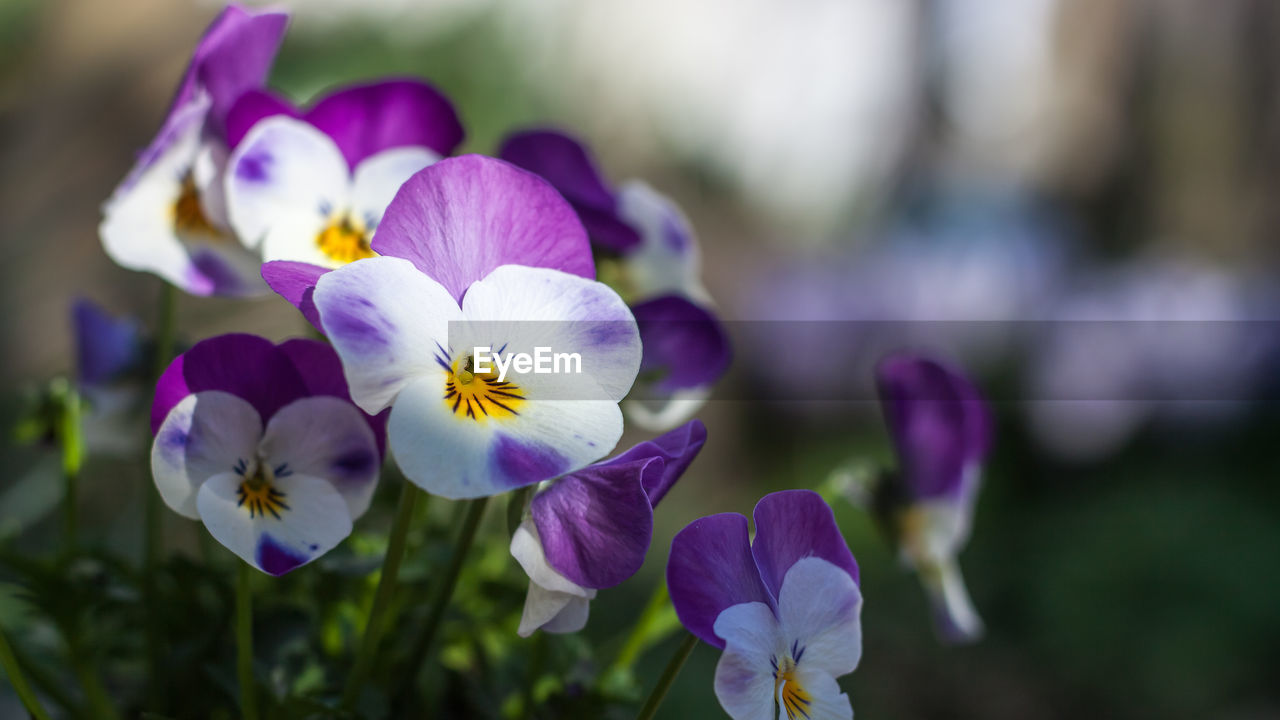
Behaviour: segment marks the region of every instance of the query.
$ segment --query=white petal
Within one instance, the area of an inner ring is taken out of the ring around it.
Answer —
[[[322,555],[351,533],[352,523],[346,502],[327,480],[299,474],[274,479],[272,486],[283,494],[283,502],[289,507],[280,510],[278,519],[270,514],[251,516],[248,507],[239,505],[238,489],[244,478],[234,472],[214,476],[201,487],[197,500],[199,515],[212,536],[231,551],[256,568],[273,575],[281,575]]]
[[[133,184],[118,190],[104,206],[104,217],[99,229],[106,253],[119,265],[134,270],[153,272],[176,286],[196,293],[200,289],[193,286],[194,269],[191,260],[176,233],[174,222],[174,207],[182,191],[182,181],[195,161],[205,114],[204,103],[193,103],[174,120],[178,136],[148,168],[131,178]]]
[[[509,265],[500,267],[468,289],[462,305],[467,324],[450,328],[452,347],[470,349],[477,345],[489,345],[495,350],[505,348],[504,352],[534,354],[540,346],[552,353],[579,353],[581,373],[511,373],[515,382],[546,399],[622,399],[630,389],[640,368],[641,346],[636,321],[622,298],[605,284],[552,269]]]
[[[226,231],[230,231],[226,207],[225,176],[230,152],[221,140],[205,139],[198,149],[191,170],[193,180],[198,190],[200,201],[206,217],[214,226]]]
[[[788,720],[796,719],[815,720],[851,720],[854,715],[849,697],[842,692],[837,681],[829,674],[819,669],[807,668],[802,663],[796,671],[795,680],[804,690],[810,702],[807,707],[808,715],[798,713],[794,716],[788,716]],[[785,688],[779,687],[780,694]]]
[[[916,567],[940,563],[956,556],[969,537],[972,515],[972,502],[964,497],[957,500],[942,500],[917,503],[908,510],[909,520],[902,524],[905,534],[899,541],[905,560]]]
[[[231,225],[245,246],[261,249],[264,260],[293,260],[328,266],[332,261],[318,248],[317,237],[335,216],[340,217],[347,210],[350,200],[350,173],[342,153],[331,138],[304,121],[282,116],[264,119],[253,127],[233,152],[229,161],[226,183],[226,202]]]
[[[415,173],[441,159],[438,154],[425,147],[401,147],[380,152],[363,160],[355,170],[352,186],[351,209],[353,219],[372,232],[380,222],[386,208],[404,182]]]
[[[590,599],[573,596],[569,596],[569,601],[555,616],[541,626],[542,631],[555,634],[568,634],[580,631],[584,628],[589,618]]]
[[[590,601],[597,591],[576,585],[552,568],[547,562],[533,522],[527,518],[512,537],[510,552],[530,578],[530,585],[518,630],[520,637],[527,637],[539,629],[560,633],[575,632],[585,627]]]
[[[641,244],[623,258],[628,284],[638,299],[646,299],[665,294],[678,294],[706,303],[711,301],[700,280],[701,264],[700,251],[690,223],[674,203],[642,182],[632,181],[622,186],[619,192],[619,214],[640,233]]]
[[[246,401],[225,392],[207,391],[188,396],[171,409],[158,430],[152,447],[151,466],[156,486],[167,505],[178,513],[191,518],[197,518],[196,495],[202,484],[215,475],[230,472],[241,462],[253,462],[258,442],[262,435],[262,425],[257,411]]]
[[[549,565],[537,534],[536,525],[529,519],[525,519],[517,529],[510,544],[510,552],[517,561],[533,583],[551,591],[584,598],[594,597],[595,591],[579,586],[570,581]]]
[[[623,401],[622,406],[626,418],[644,430],[661,433],[675,428],[691,419],[706,402],[712,390],[709,386],[676,390],[670,397],[654,400],[644,400],[636,398],[630,398]]]
[[[724,709],[735,720],[773,720],[775,709],[773,663],[782,653],[780,629],[771,609],[763,603],[753,602],[731,606],[720,613],[714,625],[715,634],[726,641],[725,649],[717,665],[714,686],[717,698]]]
[[[379,455],[375,436],[364,415],[351,403],[332,396],[319,396],[299,399],[277,411],[269,421],[260,445],[260,454],[272,467],[328,480],[346,500],[352,519],[360,517],[368,508],[374,492],[380,469]]]
[[[949,557],[941,562],[922,566],[917,570],[927,595],[938,634],[945,642],[958,643],[974,642],[984,634],[984,625],[971,600],[963,577],[955,560]]]
[[[389,422],[389,445],[399,467],[409,479],[431,493],[454,499],[489,496],[552,478],[580,468],[610,452],[621,436],[623,427],[621,411],[614,401],[526,399],[519,407],[517,416],[497,418],[475,413],[476,418],[456,411],[445,397],[447,375],[442,371],[424,376],[398,394]]]
[[[861,655],[861,632],[860,621],[862,598],[859,588],[846,571],[823,559],[809,556],[798,561],[787,571],[779,594],[778,605],[783,635],[789,646],[794,645],[802,650],[797,660],[799,667],[820,669],[837,678],[856,669]]]
[[[444,351],[450,321],[462,319],[461,311],[453,297],[442,286],[419,271],[406,259],[379,257],[358,261],[320,277],[313,296],[327,335],[341,358],[353,401],[366,412],[374,415],[388,406],[409,383],[428,375],[438,380],[438,389],[443,387],[443,369],[435,359]]]
[[[530,584],[517,633],[521,637],[528,637],[538,630],[559,634],[578,632],[585,627],[589,614],[590,599],[567,593],[546,589],[534,583]]]

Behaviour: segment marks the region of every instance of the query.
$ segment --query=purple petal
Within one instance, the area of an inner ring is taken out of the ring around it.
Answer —
[[[226,334],[202,341],[174,359],[158,381],[151,414],[151,426],[154,433],[172,408],[186,396],[197,392],[217,390],[233,394],[254,406],[265,424],[280,407],[308,394],[306,387],[289,357],[266,339],[249,334]]]
[[[94,302],[81,298],[74,302],[72,311],[76,350],[78,379],[81,384],[92,385],[107,383],[138,367],[143,359],[143,343],[141,327],[133,318],[114,318]]]
[[[500,160],[473,155],[445,159],[418,172],[405,183],[389,205],[373,239],[371,248],[380,254],[408,259],[422,272],[439,282],[459,301],[468,287],[500,266],[509,264],[552,268],[594,280],[594,265],[587,236],[571,207],[544,180]]]
[[[429,84],[414,79],[398,79],[351,87],[337,91],[323,98],[305,113],[305,119],[335,140],[352,169],[370,155],[395,147],[412,146],[426,147],[443,156],[450,155],[463,140],[464,132],[453,106],[441,93]]]
[[[640,243],[639,233],[619,218],[615,193],[608,185],[584,145],[568,135],[554,130],[531,130],[512,134],[506,139],[499,150],[500,158],[541,176],[553,185],[570,203],[578,214],[593,243],[620,253]]]
[[[228,112],[225,122],[227,147],[234,149],[254,125],[265,118],[280,115],[297,118],[303,114],[288,100],[270,91],[263,89],[253,89],[242,94]]]
[[[215,134],[222,134],[227,113],[242,93],[262,86],[272,65],[288,22],[288,15],[277,12],[254,13],[232,4],[213,22],[198,45],[174,104],[175,108],[187,102],[201,85],[207,90],[212,102],[209,116],[210,128]]]
[[[901,463],[902,477],[917,499],[957,496],[965,486],[966,479],[977,475],[972,471],[985,457],[990,445],[991,423],[989,413],[975,386],[958,372],[934,360],[906,354],[887,357],[877,366],[876,373],[882,408]]]
[[[772,597],[777,598],[786,573],[796,561],[806,557],[817,557],[828,561],[848,572],[855,582],[859,582],[859,570],[853,555],[836,524],[833,511],[817,493],[807,490],[790,490],[768,494],[758,502],[754,511],[756,537],[751,549],[760,576]]]
[[[339,356],[331,346],[323,342],[306,339],[292,339],[277,346],[292,362],[304,384],[308,395],[324,395],[337,397],[350,402],[351,398]],[[380,454],[385,455],[386,425],[390,409],[373,416],[361,412],[367,420],[375,436]]]
[[[600,589],[614,586],[631,577],[642,565],[651,541],[653,526],[652,509],[643,487],[647,481],[655,482],[662,473],[663,460],[653,457],[626,462],[591,466],[558,479],[546,490],[537,494],[533,500],[531,510],[548,563],[572,582],[583,587]]]
[[[305,318],[320,332],[324,332],[320,317],[313,298],[316,283],[321,276],[328,272],[326,268],[306,263],[290,261],[274,261],[263,264],[261,272],[263,279],[271,289],[299,309]]]
[[[715,620],[725,608],[741,603],[762,602],[774,607],[774,603],[763,584],[750,550],[747,519],[738,513],[725,513],[701,518],[688,525],[673,538],[667,569],[667,581],[672,602],[683,625],[692,633],[709,644],[723,649],[726,643],[714,633]]]
[[[651,440],[639,443],[620,455],[597,465],[596,467],[629,463],[646,458],[661,458],[664,462],[660,473],[646,474],[644,488],[651,505],[655,507],[698,455],[706,440],[706,427],[700,420],[694,419],[685,424]]]
[[[661,373],[661,378],[654,386],[655,391],[667,393],[682,389],[708,386],[723,376],[732,361],[732,349],[724,327],[712,313],[683,297],[672,295],[658,298],[634,305],[632,309],[638,324],[643,346],[641,373]]]

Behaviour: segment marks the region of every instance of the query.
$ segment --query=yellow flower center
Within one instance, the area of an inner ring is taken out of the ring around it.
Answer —
[[[173,209],[174,228],[178,233],[189,234],[197,234],[214,238],[221,238],[222,234],[209,220],[204,211],[194,179],[190,172],[183,177],[179,196],[174,203]]]
[[[799,682],[796,676],[796,661],[785,655],[780,662],[775,661],[775,696],[779,705],[786,713],[789,720],[795,720],[799,718],[809,718],[809,708],[812,701],[812,697]]]
[[[519,387],[508,381],[499,381],[497,370],[478,374],[473,369],[473,358],[469,355],[454,363],[446,378],[444,400],[455,416],[468,418],[478,421],[489,418],[505,419],[519,415],[519,409],[526,399]]]
[[[275,488],[271,481],[275,474],[268,468],[261,466],[251,474],[247,475],[237,489],[238,507],[248,508],[250,518],[265,517],[268,513],[277,520],[281,519],[281,513],[291,509],[285,501],[286,494]],[[236,468],[243,476],[247,466],[242,462]],[[277,472],[282,477],[290,474],[282,465]]]
[[[347,264],[356,260],[374,257],[375,253],[371,249],[369,237],[365,230],[352,222],[349,217],[344,217],[330,224],[318,234],[316,241],[318,248],[328,257],[339,264]]]

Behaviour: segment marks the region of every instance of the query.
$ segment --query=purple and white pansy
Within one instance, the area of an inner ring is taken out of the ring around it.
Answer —
[[[289,17],[279,12],[255,12],[231,4],[215,19],[197,46],[166,119],[155,139],[141,154],[134,167],[104,206],[100,234],[105,250],[114,261],[127,268],[155,273],[180,289],[195,295],[246,296],[266,292],[259,274],[260,260],[234,240],[227,220],[223,183],[229,150],[226,121],[232,106],[244,92],[261,87],[273,62]]]
[[[539,629],[554,633],[576,632],[586,625],[590,602],[598,590],[615,586],[634,575],[643,563],[652,539],[654,508],[695,459],[706,440],[706,427],[697,419],[654,439],[640,443],[607,461],[596,463],[555,480],[533,497],[527,514],[511,540],[511,552],[531,580],[518,632],[524,638]]]
[[[542,179],[502,161],[477,155],[443,160],[410,177],[387,209],[371,247],[379,255],[330,271],[318,279],[311,297],[320,322],[341,358],[354,402],[370,414],[390,408],[389,441],[396,462],[410,480],[431,493],[457,499],[487,496],[561,476],[599,459],[615,446],[623,430],[618,401],[629,391],[640,366],[641,342],[630,310],[612,289],[594,280],[587,236],[571,207]],[[558,363],[552,371],[522,363],[544,351],[579,355],[575,373]],[[480,350],[508,362],[504,372]]]
[[[333,548],[351,532],[353,521],[368,510],[380,471],[385,418],[366,415],[350,401],[337,355],[325,344],[309,340],[293,340],[277,345],[255,335],[231,334],[204,340],[176,358],[158,381],[151,417],[154,440],[150,462],[156,486],[166,504],[184,517],[201,520],[212,536],[250,565],[271,575],[281,575],[313,560]]]
[[[876,507],[900,551],[904,562],[915,568],[927,593],[940,637],[953,643],[978,639],[984,627],[973,606],[955,558],[969,537],[983,462],[991,446],[992,419],[975,385],[958,370],[935,360],[905,353],[883,359],[875,371],[883,411],[899,460],[899,472],[885,476],[876,490]]]
[[[856,669],[861,656],[861,596],[858,566],[836,524],[831,508],[815,493],[804,489],[767,494],[754,508],[755,540],[751,542],[746,517],[735,513],[716,514],[693,522],[674,537],[666,575],[673,605],[683,625],[698,638],[724,651],[715,672],[715,692],[723,708],[734,720],[773,720],[777,718],[853,718],[852,706],[835,679]]]
[[[230,224],[242,242],[266,261],[285,260],[315,265],[314,274],[374,255],[370,242],[387,206],[405,180],[418,171],[452,152],[463,140],[463,129],[450,102],[429,84],[411,79],[397,79],[351,87],[332,92],[304,111],[296,108],[286,100],[263,90],[248,91],[234,106],[227,119],[228,138],[235,149],[228,162],[226,198]]]
[[[634,310],[644,344],[643,388],[624,403],[629,419],[650,430],[669,429],[688,419],[704,403],[716,381],[727,371],[732,356],[726,330],[711,309],[711,299],[701,282],[701,254],[689,221],[673,202],[640,181],[629,181],[616,190],[608,185],[586,147],[574,138],[554,130],[533,130],[511,134],[499,149],[499,157],[547,178],[571,204],[587,229],[594,247],[599,278],[616,289]],[[669,352],[673,348],[691,345],[699,352]]]

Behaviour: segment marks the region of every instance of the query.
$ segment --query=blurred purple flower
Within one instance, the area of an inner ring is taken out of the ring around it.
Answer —
[[[1064,296],[1040,336],[1029,343],[1028,404],[1031,430],[1046,448],[1062,456],[1084,461],[1114,452],[1150,421],[1213,423],[1237,415],[1270,379],[1280,341],[1275,330],[1273,304],[1241,277],[1194,264],[1144,258],[1115,269],[1084,275],[1083,285]]]
[[[555,130],[529,130],[510,134],[500,147],[499,157],[545,177],[571,204],[587,230],[594,247],[600,280],[614,287],[634,309],[645,347],[641,386],[624,405],[630,419],[646,429],[665,430],[689,419],[706,400],[714,384],[726,373],[732,357],[728,334],[712,309],[710,297],[700,281],[700,250],[689,222],[674,203],[640,181],[631,181],[614,190],[606,181],[583,142]]]
[[[259,260],[231,238],[226,215],[223,180],[228,151],[226,120],[231,107],[244,92],[261,87],[271,67],[289,17],[279,12],[254,12],[232,4],[215,19],[197,46],[161,130],[104,206],[100,234],[106,251],[120,266],[155,273],[182,290],[195,295],[245,296],[266,292],[258,273]]]
[[[969,537],[982,466],[991,444],[992,422],[989,411],[972,382],[955,369],[933,360],[906,353],[885,358],[877,367],[876,378],[886,422],[899,459],[898,471],[884,476],[875,491],[875,509],[891,533],[904,561],[916,570],[928,594],[938,632],[943,639],[953,642],[973,641],[981,635],[982,624],[970,600],[955,558]]]
[[[778,707],[790,717],[853,718],[849,697],[842,693],[835,679],[856,669],[861,655],[861,596],[857,563],[839,531],[832,512],[820,496],[808,490],[790,490],[764,496],[754,510],[756,538],[750,543],[746,518],[736,513],[713,515],[693,522],[674,537],[666,574],[671,598],[683,626],[702,640],[724,651],[716,669],[715,692],[723,708],[736,720],[773,717]]]
[[[83,415],[82,429],[86,446],[90,454],[130,455],[138,451],[141,439],[132,420],[143,413],[146,399],[147,341],[139,322],[133,317],[114,317],[91,300],[80,298],[74,302],[71,313],[76,361],[77,390],[87,402]]]
[[[175,359],[158,381],[150,419],[154,435],[150,464],[156,485],[167,506],[185,517],[201,520],[213,537],[256,569],[279,576],[324,554],[351,533],[352,523],[369,508],[381,466],[385,416],[370,417],[351,403],[338,357],[328,345],[311,340],[292,340],[277,346],[258,336],[231,333],[202,341]]]
[[[871,370],[880,357],[907,347],[925,347],[978,364],[1001,358],[1018,346],[1024,322],[1048,317],[1067,271],[1055,219],[1017,200],[973,200],[934,203],[921,217],[904,219],[876,238],[871,246],[834,255],[771,261],[757,276],[740,285],[748,292],[737,300],[743,316],[762,322],[741,326],[749,352],[743,354],[763,386],[782,399],[814,399],[812,383],[788,364],[775,361],[778,346],[794,357],[823,357],[832,366],[846,369],[823,378],[824,400],[872,398]]]
[[[696,419],[677,429],[637,445],[619,455],[561,477],[533,497],[528,514],[512,538],[511,551],[531,580],[518,633],[525,637],[539,629],[555,633],[576,632],[586,625],[590,602],[597,590],[615,586],[634,575],[642,566],[652,538],[654,508],[695,459],[706,440],[706,428]]]

